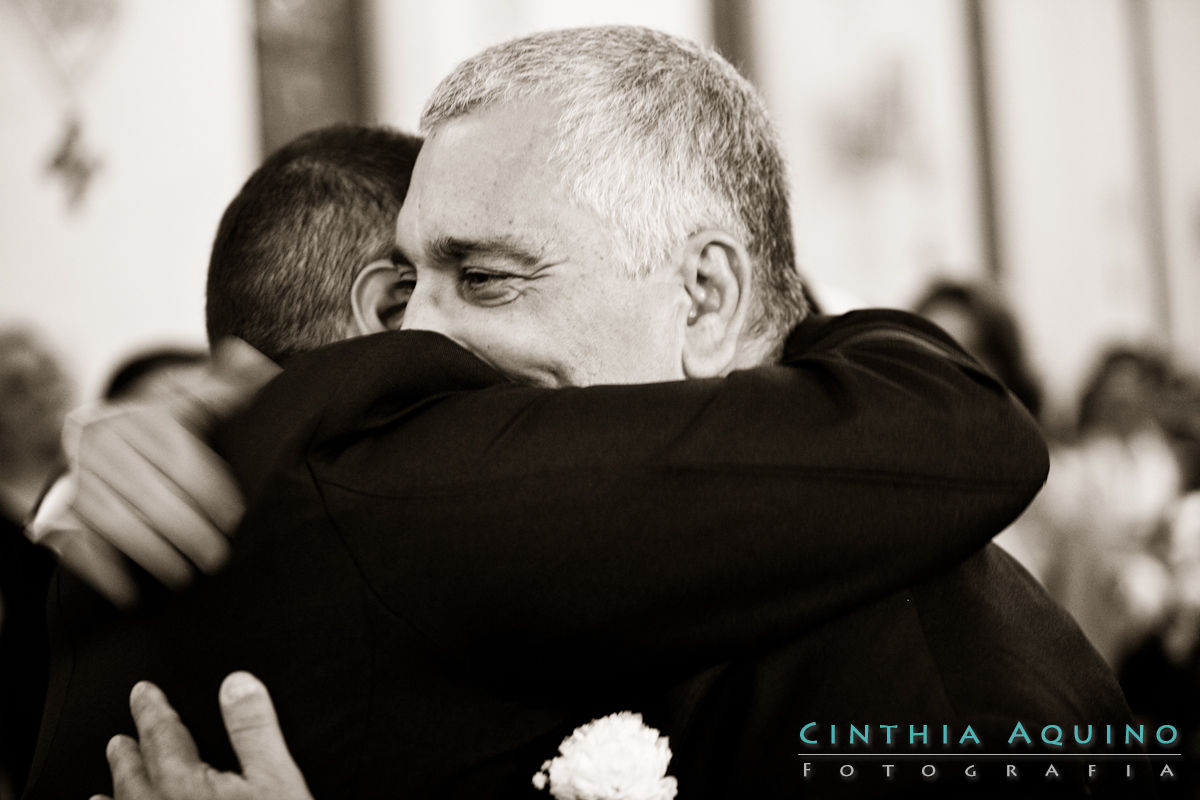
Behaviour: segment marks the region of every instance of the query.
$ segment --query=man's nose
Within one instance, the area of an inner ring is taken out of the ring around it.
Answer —
[[[401,330],[425,330],[449,335],[448,320],[444,310],[444,303],[440,295],[440,288],[436,279],[422,277],[418,279],[406,307],[401,325]]]

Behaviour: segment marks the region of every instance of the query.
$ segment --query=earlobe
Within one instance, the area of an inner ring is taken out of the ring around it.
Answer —
[[[685,287],[690,303],[683,340],[682,364],[684,373],[689,378],[713,377],[723,375],[732,369],[737,357],[739,340],[745,323],[749,275],[749,256],[740,241],[723,231],[714,229],[699,232],[688,238],[682,254]]]
[[[402,315],[410,291],[404,287],[405,281],[394,264],[390,260],[384,259],[370,263],[357,274],[351,288],[350,297],[355,334],[365,335],[399,328]]]

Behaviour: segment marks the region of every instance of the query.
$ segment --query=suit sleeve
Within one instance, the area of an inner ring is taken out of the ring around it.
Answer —
[[[785,640],[813,625],[954,564],[988,541],[1022,511],[1044,481],[1048,455],[1035,425],[1006,391],[937,330],[900,313],[874,312],[811,322],[792,335],[782,365],[737,372],[723,380],[549,390],[508,384],[455,345],[430,333],[379,337],[342,368],[353,375],[331,399],[307,453],[309,470],[331,520],[380,601],[451,657],[488,658],[491,669],[534,672],[564,659],[600,674],[719,658]]]

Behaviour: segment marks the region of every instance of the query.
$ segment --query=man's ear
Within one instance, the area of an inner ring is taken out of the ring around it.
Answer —
[[[371,263],[362,269],[355,278],[351,288],[350,299],[356,335],[365,335],[399,328],[411,291],[412,279],[404,277],[391,260],[383,259]]]
[[[683,340],[682,365],[684,373],[689,379],[722,376],[732,369],[738,354],[739,340],[746,322],[750,283],[750,259],[745,247],[734,237],[719,229],[707,229],[691,235],[684,246],[681,266],[685,287],[690,303]]]

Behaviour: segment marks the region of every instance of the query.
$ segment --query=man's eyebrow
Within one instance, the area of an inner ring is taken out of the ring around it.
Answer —
[[[432,242],[429,248],[430,255],[436,260],[446,262],[460,262],[472,256],[485,256],[496,257],[528,267],[536,266],[544,260],[544,253],[539,249],[510,237],[498,236],[471,240],[454,237],[439,237]]]
[[[391,251],[390,258],[393,264],[399,266],[404,265],[411,266],[411,261],[398,246],[393,246]]]

